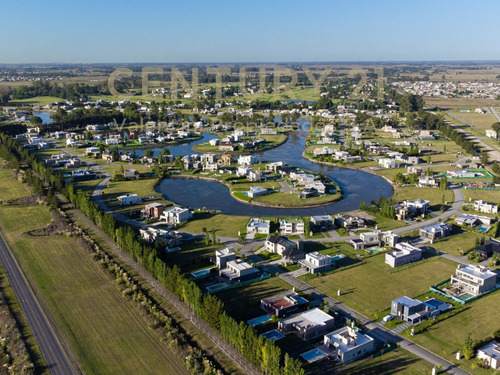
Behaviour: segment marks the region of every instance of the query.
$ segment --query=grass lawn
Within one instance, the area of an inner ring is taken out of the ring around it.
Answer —
[[[497,312],[500,301],[500,290],[488,295],[466,305],[466,309],[456,315],[441,321],[427,328],[424,332],[408,338],[413,341],[436,353],[452,363],[457,363],[455,356],[457,350],[461,349],[468,334],[471,333],[474,340],[480,340],[492,335],[494,331],[500,328],[500,323],[497,317]],[[472,370],[471,365],[475,363],[475,359],[468,361],[461,359],[461,367],[468,371]],[[496,373],[493,369],[487,370],[475,369],[471,372],[475,374],[494,374]]]
[[[193,240],[184,243],[182,246],[182,250],[169,254],[166,258],[166,262],[171,266],[176,265],[184,272],[190,273],[196,270],[202,269],[213,265],[210,261],[209,257],[213,257],[215,254],[215,250],[223,247],[223,245],[206,245],[204,240],[198,241]]]
[[[136,194],[141,197],[148,197],[153,196],[161,200],[159,203],[169,203],[168,201],[164,200],[161,194],[155,191],[154,187],[158,179],[140,179],[138,180],[121,181],[113,182],[109,182],[107,187],[103,191],[102,196],[105,203],[110,206],[119,204],[116,197],[127,194]],[[142,204],[140,204],[141,208]]]
[[[487,129],[491,129],[491,125],[497,121],[496,117],[492,114],[482,114],[473,112],[467,113],[456,112],[452,112],[455,116],[475,126],[484,132]]]
[[[266,195],[253,198],[251,201],[261,203],[287,207],[301,207],[306,206],[312,204],[325,204],[333,202],[337,200],[341,197],[341,194],[328,194],[324,196],[313,197],[305,199],[299,199],[297,194],[281,193],[275,193]]]
[[[217,236],[231,237],[238,238],[238,232],[245,233],[246,231],[246,225],[250,218],[245,216],[237,216],[218,214],[214,214],[199,212],[195,212],[193,219],[179,227],[179,230],[191,233],[202,234],[203,232],[203,227],[210,231],[214,228]]]
[[[52,103],[64,101],[64,99],[58,97],[44,96],[39,96],[37,97],[30,98],[24,99],[16,99],[9,101],[9,105],[43,105],[52,104]]]
[[[379,357],[369,360],[349,369],[342,371],[342,374],[349,375],[386,375],[398,373],[408,375],[413,375],[430,374],[433,366],[427,362],[415,356],[404,349],[398,348]]]
[[[492,203],[498,204],[500,201],[500,190],[492,190],[466,189],[462,189],[464,196],[464,202],[472,202],[475,200],[483,200]]]
[[[475,247],[475,243],[476,239],[481,238],[481,234],[478,232],[471,232],[465,231],[463,233],[447,237],[442,240],[436,242],[431,246],[440,251],[444,252],[449,253],[456,256],[461,256],[470,250]]]
[[[376,255],[365,260],[363,264],[345,270],[309,280],[310,285],[340,301],[369,317],[388,308],[392,300],[404,295],[414,297],[427,291],[432,284],[450,277],[456,267],[455,263],[439,257],[435,257],[430,259],[394,269],[384,263],[385,255]],[[337,293],[339,288],[343,294],[338,298]]]
[[[141,374],[186,373],[182,360],[160,344],[160,339],[147,326],[135,306],[124,299],[112,281],[99,268],[73,238],[61,236],[39,237],[28,237],[24,232],[43,227],[50,223],[51,217],[47,207],[41,206],[0,206],[0,221],[3,233],[29,281],[39,298],[51,313],[55,323],[76,356],[84,372],[90,374]],[[13,179],[9,180],[5,178],[11,171],[0,169],[0,200],[6,200],[12,197],[6,194],[17,186],[21,194],[29,195],[28,189]]]
[[[16,183],[13,179],[13,171],[8,169],[4,169],[0,168],[0,189],[1,193],[0,196],[0,200],[4,201],[13,199],[17,199],[22,197],[29,196],[31,193],[27,185],[26,184]]]
[[[268,279],[248,284],[242,287],[233,289],[219,293],[216,295],[224,302],[227,313],[236,319],[245,321],[262,315],[266,315],[264,311],[260,309],[260,302],[262,298],[270,297],[284,292],[288,292],[292,290],[292,286],[286,282],[277,277],[273,277]]]

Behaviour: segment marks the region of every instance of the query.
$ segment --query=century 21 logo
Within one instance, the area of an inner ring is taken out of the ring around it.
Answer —
[[[192,93],[192,98],[197,98],[199,89],[199,75],[198,68],[192,68],[191,73],[191,79],[189,83],[183,74],[178,68],[172,67],[169,72],[170,77],[170,81],[166,82],[151,80],[151,75],[161,76],[165,74],[164,68],[159,67],[144,67],[141,72],[142,78],[142,97],[150,95],[150,87],[169,87],[169,91],[172,99],[176,99],[179,89]],[[273,88],[285,91],[291,89],[298,83],[298,71],[290,68],[278,67],[260,67],[258,72],[259,82],[259,87],[262,89],[266,87],[266,76],[273,75]],[[330,66],[322,71],[316,70],[313,72],[306,67],[302,67],[301,71],[305,74],[315,91],[315,96],[319,97],[321,87],[325,82],[332,69]],[[206,69],[206,73],[215,75],[215,99],[222,99],[222,86],[223,88],[222,76],[231,74],[231,68],[227,67],[211,67]],[[112,73],[108,80],[108,89],[113,96],[123,97],[123,93],[118,92],[115,86],[115,81],[120,77],[132,77],[134,72],[130,69],[126,68],[119,68]],[[246,81],[247,73],[245,67],[240,67],[238,75],[238,85],[240,90],[243,95],[249,93],[246,88]],[[360,82],[354,91],[354,94],[359,93],[367,79],[366,71],[362,69],[352,69],[349,73],[350,78],[358,74],[362,77]],[[375,73],[377,76],[378,98],[383,100],[383,68],[375,68]],[[289,77],[288,82],[282,82],[282,77]],[[319,74],[318,78],[315,77],[314,73]],[[234,82],[226,82],[225,85],[229,84]]]

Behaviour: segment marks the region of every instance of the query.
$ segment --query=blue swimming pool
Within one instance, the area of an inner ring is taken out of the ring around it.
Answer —
[[[488,227],[482,226],[480,227],[478,227],[477,230],[482,232],[485,233],[488,231]]]
[[[310,363],[314,362],[323,358],[327,356],[328,355],[319,349],[317,348],[312,350],[311,350],[300,355],[303,359]]]
[[[285,337],[282,333],[277,330],[271,330],[260,335],[266,338],[267,340],[271,340],[277,341]]]
[[[211,268],[199,270],[191,273],[192,276],[196,278],[201,276],[208,275],[211,271],[213,268],[212,266]]]
[[[333,257],[332,257],[331,261],[333,262],[344,258],[347,257],[343,254],[338,254],[340,255],[337,255]]]
[[[262,324],[271,320],[271,316],[269,313],[268,315],[264,315],[259,317],[248,320],[247,323],[253,327]]]

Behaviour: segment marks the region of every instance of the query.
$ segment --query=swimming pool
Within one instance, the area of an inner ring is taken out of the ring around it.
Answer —
[[[331,260],[332,262],[342,259],[346,257],[344,254],[341,254],[337,255],[331,258]]]
[[[477,230],[482,232],[485,233],[488,231],[489,227],[481,226],[482,227],[478,227]]]
[[[277,330],[271,330],[260,335],[266,338],[267,340],[271,340],[277,341],[285,337],[282,333]]]
[[[196,271],[191,273],[191,275],[195,278],[202,276],[208,275],[214,267],[212,267],[210,268],[204,269]]]
[[[271,320],[271,316],[269,313],[268,315],[264,315],[259,317],[248,320],[247,323],[253,327],[262,324]]]
[[[306,352],[300,355],[303,359],[310,363],[312,363],[321,359],[327,356],[327,354],[317,348],[314,349]]]

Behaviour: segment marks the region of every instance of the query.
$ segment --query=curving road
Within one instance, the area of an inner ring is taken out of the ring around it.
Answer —
[[[71,362],[49,323],[47,318],[44,313],[20,268],[7,245],[2,235],[0,233],[0,262],[4,268],[8,279],[12,287],[29,324],[44,358],[48,368],[53,375],[76,375],[77,373],[73,367]]]

